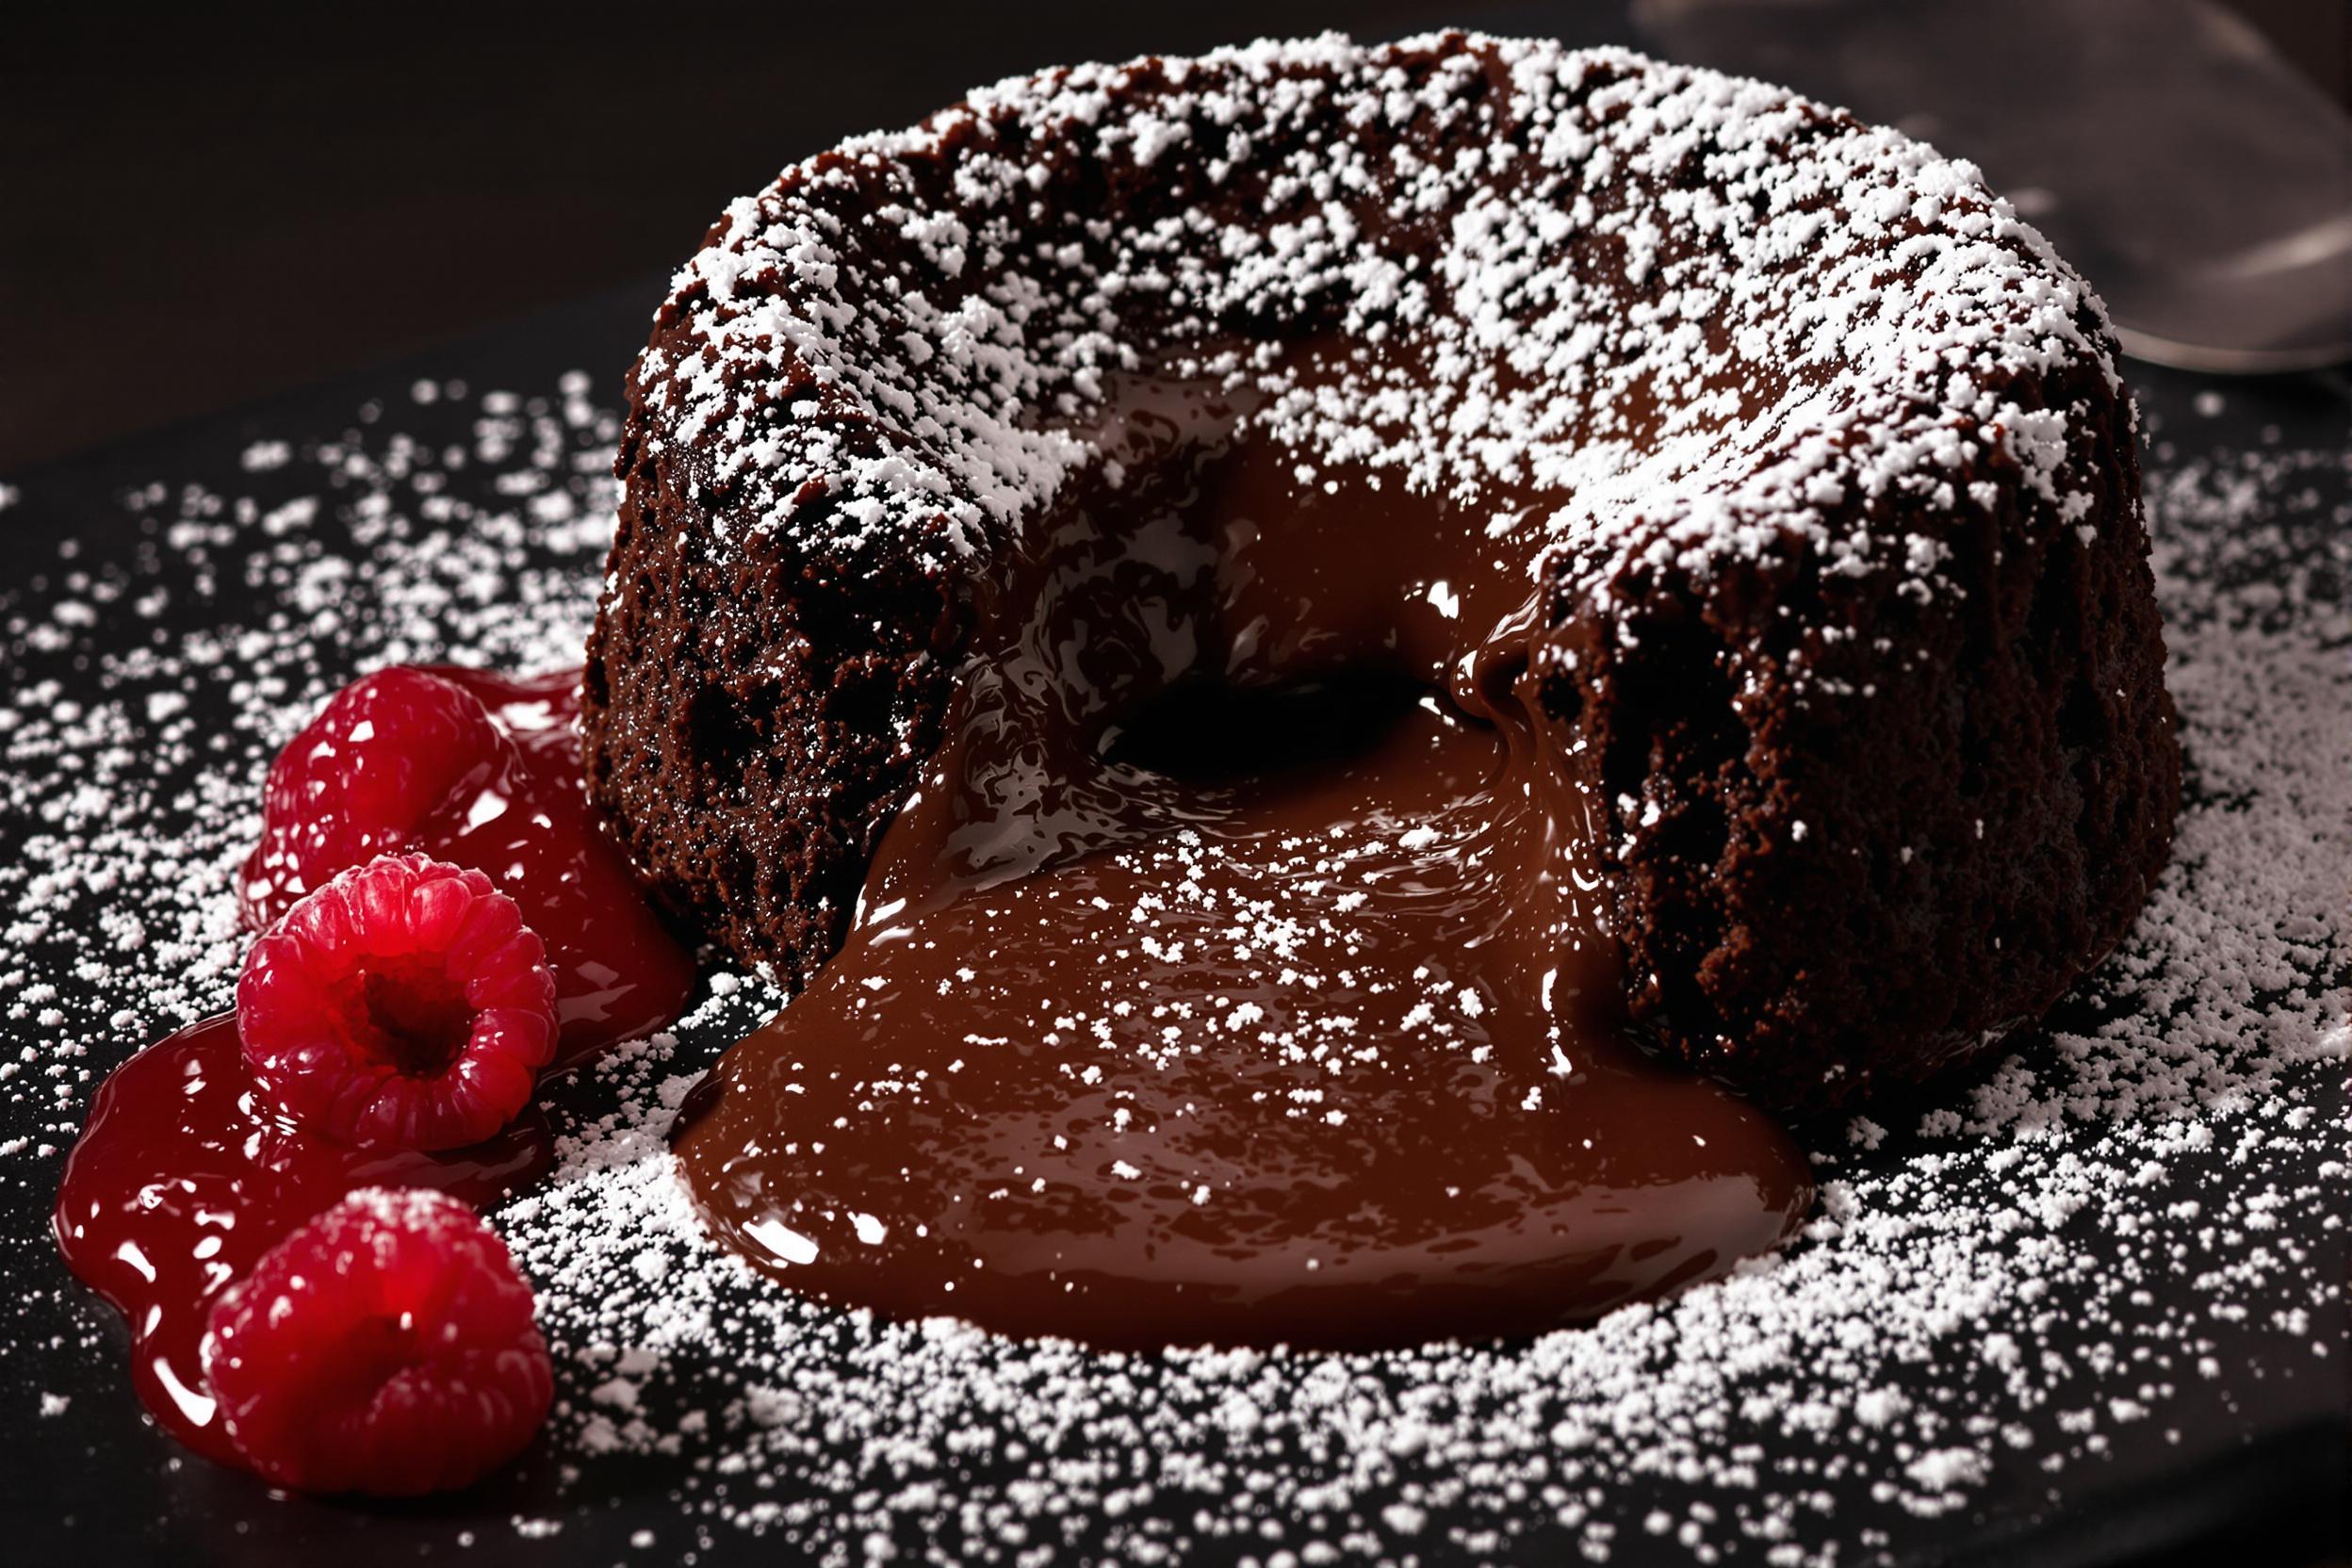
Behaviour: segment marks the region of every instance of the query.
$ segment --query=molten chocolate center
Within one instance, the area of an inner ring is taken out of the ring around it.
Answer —
[[[1716,1086],[1656,1065],[1627,1037],[1584,794],[1598,762],[1542,700],[1532,546],[1344,463],[1314,465],[1247,433],[1248,407],[1200,383],[1140,375],[1115,388],[1088,434],[1106,460],[1063,492],[976,615],[971,655],[943,744],[879,844],[846,945],[801,997],[727,1054],[688,1104],[676,1142],[694,1196],[721,1239],[802,1292],[901,1316],[948,1313],[1002,1331],[1137,1348],[1197,1343],[1372,1347],[1541,1331],[1717,1273],[1780,1238],[1811,1202],[1808,1167],[1778,1125]]]

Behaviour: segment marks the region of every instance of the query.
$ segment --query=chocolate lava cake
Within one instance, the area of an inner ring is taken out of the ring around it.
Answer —
[[[2126,931],[2166,858],[2180,774],[2127,400],[2101,303],[1965,162],[1772,87],[1607,51],[1450,34],[1373,48],[1328,39],[1050,72],[993,87],[906,131],[847,141],[731,206],[676,281],[630,381],[618,533],[587,657],[583,740],[592,794],[661,898],[744,959],[804,982],[844,939],[872,854],[943,738],[956,694],[1036,584],[1042,517],[1132,499],[1213,540],[1233,535],[1194,460],[1204,438],[1285,478],[1324,566],[1454,616],[1468,573],[1494,613],[1419,678],[1467,710],[1515,702],[1578,800],[1630,1017],[1660,1047],[1778,1105],[1827,1107],[1956,1063],[2044,1011]],[[1318,673],[1313,623],[1223,625],[1188,669],[1146,672],[1105,699],[1135,703],[1180,682],[1273,683]],[[1237,412],[1210,437],[1145,441],[1118,426],[1160,384],[1215,387]],[[1235,579],[1216,564],[1165,591],[1220,602]],[[1406,496],[1420,522],[1348,531]],[[1252,538],[1288,527],[1280,504],[1247,518]]]

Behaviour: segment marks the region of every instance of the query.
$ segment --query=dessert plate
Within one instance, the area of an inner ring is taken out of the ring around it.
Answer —
[[[544,666],[576,650],[601,564],[613,384],[658,288],[648,284],[404,366],[21,477],[8,491],[12,556],[0,574],[0,1213],[18,1290],[0,1329],[1,1508],[30,1559],[311,1560],[327,1552],[520,1561],[870,1557],[878,1539],[966,1560],[1189,1554],[1215,1560],[1497,1560],[1604,1550],[1612,1562],[1858,1560],[2093,1562],[2255,1527],[2284,1543],[2341,1539],[2345,1466],[2344,1009],[2352,716],[2344,389],[2314,381],[2232,384],[2224,394],[2171,372],[2134,372],[2150,440],[2148,479],[2193,787],[2177,865],[2141,930],[2057,1021],[1981,1079],[1805,1134],[1829,1194],[1803,1239],[1726,1282],[1531,1344],[1366,1357],[1095,1356],[934,1327],[901,1330],[796,1304],[697,1249],[661,1180],[660,1131],[691,1077],[770,1003],[757,983],[723,976],[677,1034],[552,1092],[568,1156],[552,1190],[498,1216],[541,1292],[561,1382],[554,1435],[518,1473],[462,1497],[393,1509],[286,1497],[177,1450],[144,1423],[128,1390],[122,1325],[63,1273],[46,1232],[58,1172],[97,1079],[138,1046],[223,1003],[239,945],[227,872],[248,842],[266,753],[336,683],[394,658]]]
[[[0,514],[14,546],[0,576],[0,1217],[19,1289],[0,1326],[0,1513],[27,1560],[678,1560],[1226,1561],[2107,1562],[2213,1548],[2282,1556],[2343,1546],[2352,1375],[2344,1217],[2352,789],[2352,390],[2319,378],[2210,386],[2178,372],[2132,369],[2190,780],[2177,862],[2136,934],[2047,1026],[1974,1078],[1802,1132],[1825,1189],[1802,1236],[1721,1282],[1536,1342],[1361,1356],[1095,1354],[809,1307],[710,1249],[667,1177],[662,1135],[694,1076],[776,1002],[752,978],[716,973],[682,1025],[548,1090],[561,1163],[549,1184],[493,1216],[538,1289],[560,1380],[551,1434],[518,1469],[462,1496],[392,1508],[284,1496],[173,1447],[130,1396],[123,1325],[64,1272],[46,1232],[59,1172],[99,1079],[138,1047],[223,1005],[241,953],[229,876],[253,839],[265,761],[336,685],[395,660],[541,669],[577,660],[609,535],[614,388],[662,286],[655,280],[416,360],[15,479]]]

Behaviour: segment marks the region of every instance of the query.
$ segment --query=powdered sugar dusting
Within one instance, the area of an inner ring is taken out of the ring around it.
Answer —
[[[2136,933],[2051,1028],[1975,1084],[1814,1135],[1826,1196],[1800,1239],[1721,1282],[1518,1348],[1435,1348],[1392,1356],[1110,1355],[998,1340],[951,1324],[890,1325],[799,1303],[707,1243],[670,1173],[662,1132],[694,1077],[777,1000],[760,983],[722,973],[675,1032],[622,1050],[554,1094],[560,1170],[494,1217],[536,1285],[559,1364],[564,1493],[549,1517],[518,1517],[493,1533],[547,1535],[596,1505],[612,1464],[665,1465],[693,1528],[784,1540],[820,1560],[878,1561],[889,1548],[951,1561],[1167,1560],[1195,1550],[1271,1563],[1581,1553],[1595,1560],[1845,1563],[1911,1550],[1987,1507],[2029,1512],[2106,1473],[2106,1456],[2177,1440],[2187,1456],[2286,1389],[2344,1380],[2344,1245],[2347,812],[2352,812],[2352,530],[2343,453],[2276,449],[2185,458],[2157,447],[2148,489],[2191,783],[2175,861]],[[0,1066],[0,1174],[46,1198],[97,1077],[133,1046],[224,1002],[240,952],[229,875],[253,836],[263,761],[338,681],[391,659],[452,659],[528,668],[577,659],[610,521],[603,466],[618,427],[580,378],[549,391],[474,395],[444,384],[332,440],[268,442],[233,496],[162,483],[128,497],[123,547],[36,566],[0,595],[0,754],[6,754],[0,989],[12,1052]],[[83,1345],[0,1341],[38,1391],[87,1362],[100,1308],[73,1296]]]
[[[1622,566],[1810,553],[1832,574],[1890,574],[1922,596],[1940,590],[1941,541],[1855,521],[1872,498],[1924,498],[1914,516],[1996,508],[2015,482],[2058,521],[2099,459],[2086,404],[2020,406],[2015,386],[2073,368],[2114,387],[2104,307],[1968,164],[1765,86],[1613,51],[1449,35],[1365,49],[1335,36],[1220,51],[1201,59],[1074,67],[997,84],[911,131],[864,138],[786,171],[769,190],[730,206],[720,236],[679,273],[637,380],[645,440],[726,539],[772,532],[811,559],[907,559],[950,572],[1032,516],[1070,474],[1101,455],[1062,425],[1100,400],[1105,371],[1169,365],[1250,393],[1253,431],[1315,465],[1336,462],[1541,534],[1571,584],[1597,593]],[[1324,333],[1354,348],[1307,375],[1266,335],[1293,343]],[[1960,473],[1997,453],[1998,482]]]

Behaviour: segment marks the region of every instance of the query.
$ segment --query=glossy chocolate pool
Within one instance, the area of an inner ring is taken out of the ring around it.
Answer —
[[[694,1198],[721,1239],[799,1291],[902,1316],[949,1313],[1003,1331],[1135,1348],[1191,1343],[1368,1347],[1541,1331],[1721,1272],[1787,1233],[1812,1198],[1806,1162],[1775,1122],[1718,1086],[1654,1065],[1625,1029],[1613,945],[1600,923],[1576,731],[1544,710],[1531,551],[1363,473],[1305,469],[1271,443],[1232,436],[1250,411],[1208,383],[1158,375],[1129,381],[1091,432],[1109,460],[1065,493],[979,625],[944,744],[882,840],[845,949],[779,1017],[733,1049],[684,1109],[675,1142]]]

